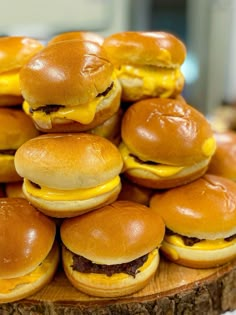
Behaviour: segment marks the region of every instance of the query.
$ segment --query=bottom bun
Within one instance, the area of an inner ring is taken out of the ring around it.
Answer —
[[[19,181],[22,179],[17,173],[14,164],[14,156],[12,155],[5,155],[1,154],[0,157],[0,182],[3,183],[14,182]]]
[[[235,241],[229,246],[223,248],[213,249],[194,249],[190,246],[181,247],[170,243],[164,240],[161,247],[162,252],[167,258],[175,263],[188,267],[195,268],[210,268],[217,267],[231,261],[232,259],[236,258],[236,243]]]
[[[5,303],[14,302],[32,295],[36,293],[51,281],[57,269],[59,261],[59,245],[55,242],[50,252],[46,258],[35,270],[28,274],[24,276],[18,278],[8,279],[0,279],[0,304]]]
[[[0,95],[0,106],[11,106],[20,105],[22,104],[24,99],[23,98],[21,95]]]
[[[45,214],[52,217],[58,218],[73,217],[90,211],[109,204],[116,200],[120,192],[121,188],[121,184],[120,182],[115,188],[108,192],[98,196],[89,199],[83,200],[68,200],[64,201],[52,200],[46,200],[42,198],[36,197],[29,193],[26,188],[26,184],[23,184],[23,192],[27,200],[38,209]]]
[[[124,273],[119,273],[108,276],[104,274],[88,273],[83,273],[73,270],[71,266],[73,263],[73,253],[68,250],[63,246],[62,251],[62,255],[63,267],[66,275],[68,279],[74,287],[83,292],[93,296],[102,297],[117,297],[127,295],[135,292],[145,287],[149,282],[154,275],[156,271],[159,264],[159,254],[157,249],[156,249],[150,253],[148,259],[140,269],[135,277]]]
[[[26,198],[23,192],[22,187],[23,181],[21,180],[22,181],[6,183],[5,186],[5,193],[7,197]]]

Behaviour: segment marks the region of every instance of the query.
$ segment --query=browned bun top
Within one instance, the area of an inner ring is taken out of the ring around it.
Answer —
[[[111,180],[119,174],[123,166],[123,162],[121,156],[117,147],[108,140],[102,137],[85,133],[57,133],[55,134],[45,134],[25,142],[17,151],[15,155],[15,164],[16,170],[21,176],[30,180],[40,185],[57,189],[69,189],[88,188],[103,184]]]
[[[151,198],[150,207],[162,217],[167,227],[171,230],[179,234],[191,237],[196,237],[200,239],[214,239],[225,238],[230,236],[236,234],[236,183],[228,179],[213,175],[207,174],[201,178],[190,183],[176,188],[170,189],[165,192],[156,194]]]
[[[228,130],[229,131],[219,132],[215,132],[214,135],[216,140],[217,148],[216,146],[216,151],[212,157],[208,169],[208,173],[210,173],[221,176],[229,178],[233,180],[236,180],[236,132]]]
[[[36,108],[41,105],[50,104],[67,105],[71,106],[89,102],[95,98],[100,93],[104,92],[112,83],[112,79],[113,67],[108,58],[105,52],[101,46],[91,41],[83,41],[74,39],[55,43],[46,47],[31,59],[20,71],[20,82],[22,94],[31,107]]]
[[[121,135],[124,142],[131,152],[142,160],[172,165],[191,165],[207,158],[212,155],[215,149],[215,142],[210,124],[202,114],[191,106],[178,100],[170,99],[152,98],[134,103],[128,108],[123,117],[121,129]]]
[[[61,226],[61,237],[64,244],[69,250],[90,260],[96,263],[105,264],[117,264],[131,261],[148,253],[160,245],[164,236],[164,224],[160,216],[145,206],[131,201],[117,201],[112,204],[78,217],[64,220]]]
[[[184,62],[186,55],[186,49],[182,41],[172,34],[164,32],[146,32],[127,31],[113,34],[104,39],[103,46],[107,52],[110,59],[114,64],[119,65],[127,64],[136,65],[148,65],[174,68],[180,66]]]
[[[35,127],[31,119],[21,110],[14,109],[10,108],[0,108],[0,150],[4,150],[15,149],[19,148],[24,142],[30,139],[39,135],[39,133]]]
[[[8,36],[4,37],[0,37],[0,73],[1,73],[21,68],[30,58],[44,47],[38,40],[32,38],[17,36]]]
[[[77,39],[82,40],[95,42],[101,46],[104,40],[103,36],[99,35],[98,33],[86,31],[73,31],[71,32],[64,32],[57,35],[52,38],[51,39],[48,43],[48,45],[50,45],[57,42],[66,40]]]
[[[0,278],[4,279],[18,277],[27,274],[36,268],[46,257],[51,249],[54,242],[56,229],[53,221],[38,211],[23,198],[2,198],[0,202]]]

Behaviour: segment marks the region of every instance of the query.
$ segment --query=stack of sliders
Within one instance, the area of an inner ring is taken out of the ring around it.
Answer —
[[[59,261],[59,247],[55,240],[56,228],[55,222],[38,211],[23,198],[0,198],[0,289],[0,304],[16,301],[32,295],[48,284],[51,280],[56,272]]]

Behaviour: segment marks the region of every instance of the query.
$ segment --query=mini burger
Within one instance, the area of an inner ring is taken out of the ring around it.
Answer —
[[[154,275],[159,265],[159,248],[164,236],[164,225],[163,221],[159,215],[145,206],[133,202],[123,201],[116,201],[114,203],[78,217],[65,219],[61,226],[61,237],[63,244],[62,257],[65,273],[71,283],[78,289],[90,295],[102,297],[115,297],[130,294],[139,290],[146,286]]]
[[[37,128],[43,132],[75,132],[89,130],[101,124],[117,112],[120,106],[121,87],[115,75],[114,69],[105,52],[99,44],[89,41],[75,40],[66,40],[49,45],[30,60],[20,71],[20,82],[21,90],[25,100],[23,104],[23,109],[33,120]]]
[[[236,181],[236,132],[229,130],[222,132],[215,132],[214,134],[216,141],[217,146],[214,154],[210,162],[207,172],[216,175],[228,178]]]
[[[102,45],[102,44],[104,40],[103,36],[99,35],[98,33],[87,31],[74,31],[70,32],[65,32],[58,34],[49,40],[48,45],[50,45],[60,41],[62,41],[74,39],[89,41],[95,42],[96,43],[100,45]]]
[[[203,175],[206,171],[211,158],[215,151],[215,140],[210,125],[203,115],[191,106],[186,103],[179,100],[159,98],[151,98],[153,99],[142,100],[131,105],[124,114],[121,127],[121,133],[122,141],[119,147],[124,163],[123,174],[133,182],[142,186],[158,189],[168,188],[184,184],[198,178]]]
[[[123,163],[118,148],[108,140],[102,137],[85,133],[57,133],[42,135],[26,142],[17,150],[15,158],[15,166],[19,175],[24,178],[23,191],[27,199],[35,206],[47,215],[54,217],[70,217],[75,216],[113,202],[117,197],[120,191],[121,187],[120,179],[119,175],[121,171]]]
[[[0,182],[2,183],[15,182],[21,180],[21,178],[15,169],[14,162],[14,156],[16,151],[22,144],[30,139],[35,137],[39,135],[39,133],[35,127],[31,119],[21,110],[10,108],[5,108],[1,107],[0,110]]]
[[[30,58],[44,47],[38,40],[31,38],[18,36],[8,36],[4,37],[0,37],[0,106],[21,105],[23,101],[23,99],[20,88],[19,79],[19,72],[23,65],[28,62]]]
[[[57,268],[59,260],[59,250],[55,240],[56,227],[53,221],[38,211],[24,199],[18,198],[1,198],[0,201],[0,288],[0,303],[4,303],[13,302],[27,297],[37,292],[52,280]]]
[[[137,32],[127,31],[113,34],[105,38],[103,45],[111,61],[114,65],[117,71],[117,76],[121,83],[122,87],[122,101],[127,101],[131,102],[150,97],[159,97],[170,98],[180,94],[184,86],[184,77],[180,68],[184,61],[186,56],[186,49],[184,43],[175,36],[169,33],[163,32]]]
[[[151,209],[160,215],[163,219],[167,228],[164,240],[161,249],[163,254],[173,262],[190,267],[197,268],[209,268],[218,266],[227,263],[236,257],[236,183],[228,179],[214,175],[207,174],[201,178],[188,184],[175,188],[170,189],[165,192],[155,195],[151,198],[150,205]]]

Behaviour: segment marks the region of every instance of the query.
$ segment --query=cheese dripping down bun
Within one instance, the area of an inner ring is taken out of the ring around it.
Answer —
[[[151,209],[160,215],[163,219],[167,228],[165,237],[161,249],[164,255],[176,263],[195,268],[207,268],[219,266],[228,262],[236,257],[236,183],[228,179],[214,175],[207,174],[191,183],[178,187],[170,189],[162,193],[155,194],[151,199],[150,204]]]
[[[154,98],[137,102],[131,105],[124,114],[121,127],[121,133],[122,141],[119,148],[124,161],[123,173],[132,181],[142,186],[153,188],[168,188],[184,184],[193,180],[201,176],[205,173],[211,158],[215,151],[216,143],[210,125],[204,116],[194,108],[186,103],[179,100]]]
[[[19,72],[23,65],[27,63],[31,57],[38,52],[44,47],[39,41],[35,39],[22,36],[6,36],[4,37],[0,37],[0,106],[22,105],[23,99],[20,88],[19,77]]]
[[[150,281],[157,269],[159,262],[159,256],[158,251],[164,236],[164,224],[160,216],[146,206],[130,201],[116,201],[111,204],[78,217],[66,219],[62,223],[60,231],[61,237],[63,244],[63,264],[66,275],[73,285],[78,289],[90,295],[105,297],[112,297],[130,294],[141,289]],[[88,266],[85,271],[86,264]]]
[[[113,34],[104,39],[103,46],[117,71],[117,76],[122,84],[122,101],[135,101],[150,97],[174,97],[182,92],[184,85],[184,77],[180,68],[184,61],[186,56],[186,48],[182,41],[172,34],[165,32],[140,32],[127,31]]]
[[[56,227],[53,221],[38,211],[23,198],[1,198],[0,201],[0,290],[0,303],[6,303],[16,301],[34,294],[51,281],[55,273],[59,260],[59,252],[57,244],[55,242]]]
[[[20,71],[20,80],[21,90],[25,100],[23,108],[27,114],[31,116],[38,129],[44,132],[73,132],[89,130],[101,124],[117,112],[120,105],[121,86],[115,75],[113,66],[109,60],[105,52],[101,46],[94,42],[75,39],[57,42],[46,47],[29,61]]]
[[[120,174],[123,164],[121,156],[117,147],[108,140],[102,137],[96,135],[85,133],[55,133],[42,135],[24,143],[17,151],[15,157],[15,167],[20,176],[24,178],[23,191],[27,199],[34,205],[47,215],[55,217],[69,217],[78,215],[114,201],[117,197],[121,188],[119,173]]]

